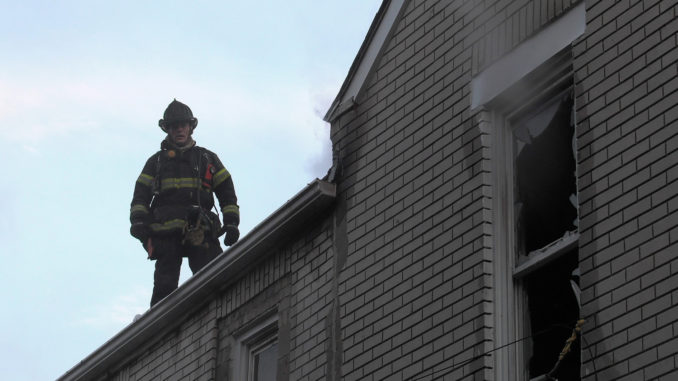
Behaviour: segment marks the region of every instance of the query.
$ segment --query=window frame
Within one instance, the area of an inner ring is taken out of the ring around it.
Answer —
[[[512,122],[550,102],[557,96],[574,89],[574,79],[570,49],[564,49],[494,100],[480,111],[482,120],[489,124],[488,131],[491,137],[491,163],[493,191],[493,281],[493,288],[495,340],[494,347],[501,349],[494,352],[494,362],[497,380],[512,381],[529,380],[530,341],[524,339],[531,336],[527,290],[524,283],[527,276],[563,256],[578,246],[579,233],[577,229],[537,250],[521,255],[518,247],[517,212],[514,205],[516,198],[515,190],[516,178],[513,127]],[[525,93],[526,84],[537,82],[536,86]],[[573,101],[573,108],[576,109],[576,97]],[[574,155],[576,171],[577,161],[575,150]],[[576,132],[576,118],[573,126]]]
[[[245,328],[235,335],[236,343],[234,357],[234,378],[240,380],[254,381],[254,360],[255,356],[271,346],[279,343],[279,338],[278,315],[275,313],[257,320],[252,324]]]

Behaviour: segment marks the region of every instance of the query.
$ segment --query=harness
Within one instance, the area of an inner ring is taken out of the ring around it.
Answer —
[[[197,179],[198,185],[196,191],[196,204],[189,205],[184,219],[186,222],[181,229],[183,237],[182,244],[188,243],[194,246],[207,246],[207,242],[205,242],[205,232],[211,232],[214,239],[218,237],[221,226],[219,212],[213,204],[216,213],[211,213],[202,206],[201,195],[203,188],[210,194],[212,190],[212,181],[216,168],[207,150],[201,147],[196,146],[191,149],[199,150],[198,155],[191,155],[192,178]],[[176,151],[170,149],[158,152],[155,168],[155,174],[152,185],[152,190],[153,194],[150,204],[151,213],[154,209],[154,204],[160,195],[162,178],[161,179],[162,170],[167,161],[176,157]],[[200,174],[203,163],[205,169],[204,174]]]

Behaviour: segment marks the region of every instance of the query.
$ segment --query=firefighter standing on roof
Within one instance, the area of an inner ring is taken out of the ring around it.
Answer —
[[[168,135],[161,143],[161,150],[149,158],[136,182],[131,207],[131,235],[140,240],[150,259],[155,261],[154,286],[151,301],[151,307],[178,287],[182,258],[187,256],[193,275],[222,252],[219,242],[219,235],[225,232],[224,244],[229,247],[239,239],[239,209],[231,176],[214,152],[198,146],[192,138],[192,134],[198,123],[189,107],[175,99],[166,109],[158,126]],[[217,197],[223,218],[223,229],[217,214],[211,211],[214,206],[213,193]]]

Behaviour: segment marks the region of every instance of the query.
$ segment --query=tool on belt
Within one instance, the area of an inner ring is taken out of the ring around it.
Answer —
[[[184,227],[182,232],[183,234],[182,245],[187,243],[194,246],[203,246],[207,247],[207,242],[205,242],[206,234],[212,234],[212,238],[216,239],[225,233],[225,228],[222,228],[218,216],[211,215],[202,208],[196,205],[197,206],[192,206],[188,213]]]

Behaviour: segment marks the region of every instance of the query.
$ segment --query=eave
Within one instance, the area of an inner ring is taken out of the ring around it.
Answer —
[[[337,95],[323,119],[327,122],[331,123],[344,113],[352,109],[358,101],[363,90],[365,84],[372,74],[375,66],[382,54],[386,43],[390,38],[402,12],[409,0],[384,0],[373,20],[365,39],[362,44]]]

